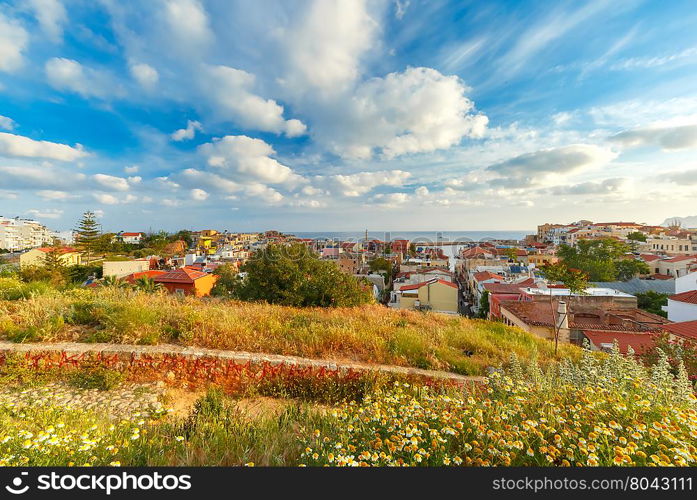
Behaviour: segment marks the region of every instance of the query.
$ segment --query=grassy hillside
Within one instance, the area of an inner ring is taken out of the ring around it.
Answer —
[[[499,323],[426,313],[388,310],[381,306],[337,309],[295,308],[213,299],[182,298],[160,294],[148,294],[112,288],[90,290],[80,289],[58,292],[48,289],[34,290],[23,299],[19,293],[11,297],[17,300],[0,300],[0,337],[17,342],[68,341],[154,344],[165,343],[333,359],[349,360],[448,370],[465,374],[483,374],[488,366],[497,366],[515,352],[523,361],[537,357],[543,365],[554,359],[552,343]],[[560,348],[560,356],[576,359],[581,349],[566,345]]]

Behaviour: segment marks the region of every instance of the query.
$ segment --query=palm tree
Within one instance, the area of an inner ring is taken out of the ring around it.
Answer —
[[[157,293],[163,291],[163,286],[159,283],[155,283],[153,279],[148,277],[142,277],[135,280],[134,285],[135,289],[148,293]]]
[[[125,282],[113,275],[103,277],[101,282],[102,286],[108,287],[121,288],[125,288],[129,286],[128,283]]]

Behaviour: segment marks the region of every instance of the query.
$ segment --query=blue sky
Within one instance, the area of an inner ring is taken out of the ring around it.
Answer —
[[[232,230],[442,230],[529,229],[545,221],[620,219],[659,223],[667,217],[697,215],[697,12],[692,1],[486,2],[398,0],[347,1],[111,0],[28,0],[0,2],[0,215],[34,217],[57,229],[69,229],[84,210],[97,210],[107,231],[217,227]]]

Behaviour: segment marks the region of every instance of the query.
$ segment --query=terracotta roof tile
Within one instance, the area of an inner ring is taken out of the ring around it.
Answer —
[[[682,337],[694,339],[697,339],[697,320],[690,321],[680,322],[663,325],[663,329],[669,332]]]
[[[61,254],[72,253],[78,253],[79,251],[74,248],[70,247],[61,247],[58,249]],[[42,247],[36,249],[44,253],[48,253],[52,251],[55,247]]]
[[[697,290],[688,291],[684,292],[668,297],[670,301],[671,300],[692,304],[697,304]]]
[[[478,282],[479,282],[491,279],[497,279],[502,280],[506,279],[503,276],[493,273],[489,271],[481,271],[483,272],[478,272],[473,275],[474,279]]]
[[[122,279],[125,281],[131,283],[135,283],[135,281],[141,278],[153,278],[167,273],[167,271],[157,270],[149,270],[147,271],[138,272],[127,275]]]
[[[612,331],[610,332],[606,331],[584,330],[583,333],[596,347],[600,348],[603,344],[608,345],[612,345],[616,339],[621,353],[626,353],[630,345],[637,355],[654,346],[655,341],[655,335],[650,333],[631,333]]]
[[[154,278],[155,282],[187,283],[193,283],[197,279],[199,279],[209,275],[207,273],[188,268],[184,268],[178,269],[167,272]]]

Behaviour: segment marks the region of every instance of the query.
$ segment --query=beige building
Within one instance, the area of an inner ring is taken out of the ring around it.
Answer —
[[[692,240],[688,238],[680,238],[672,236],[666,236],[662,237],[652,237],[648,238],[646,243],[642,245],[642,249],[647,250],[653,253],[669,255],[670,256],[689,255],[694,253]]]
[[[33,266],[40,266],[44,265],[46,254],[52,250],[52,247],[43,247],[30,250],[20,255],[20,267]],[[60,247],[61,259],[66,266],[77,265],[81,264],[81,253],[74,249],[69,247]]]
[[[117,261],[106,261],[102,263],[104,277],[113,276],[117,278],[121,278],[131,274],[147,271],[150,269],[150,262],[146,259],[137,259],[139,260]]]
[[[684,276],[697,269],[697,256],[677,256],[667,259],[657,260],[649,263],[649,265],[656,274],[671,276],[677,278]]]
[[[558,262],[559,258],[553,255],[543,254],[530,254],[527,256],[528,264],[533,265],[537,267],[542,267],[548,264],[554,264]]]
[[[402,286],[399,291],[392,292],[392,294],[389,306],[399,309],[423,310],[449,314],[458,314],[459,294],[459,290],[457,285],[451,282],[440,279],[432,279],[432,280],[412,285]]]

